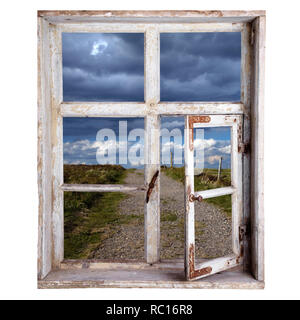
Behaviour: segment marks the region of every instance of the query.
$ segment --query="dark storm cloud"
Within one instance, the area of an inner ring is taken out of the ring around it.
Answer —
[[[118,136],[119,128],[119,121],[126,121],[127,127],[128,132],[133,129],[140,128],[144,128],[144,118],[80,118],[64,117],[63,120],[63,132],[64,142],[69,141],[73,141],[80,140],[84,139],[95,140],[98,131],[102,129],[112,129]]]
[[[63,81],[64,101],[144,101],[144,34],[98,34],[84,33],[80,34],[72,33],[63,33]]]
[[[181,33],[173,34],[161,34],[161,101],[240,101],[240,71],[241,49],[241,38],[240,33]]]

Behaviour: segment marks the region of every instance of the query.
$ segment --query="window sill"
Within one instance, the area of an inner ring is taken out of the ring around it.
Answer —
[[[179,262],[164,262],[151,266],[144,263],[126,263],[75,262],[67,261],[61,264],[61,269],[50,272],[46,278],[38,281],[38,289],[76,288],[183,288],[206,289],[264,289],[264,283],[256,280],[248,273],[235,269],[217,274],[195,281],[186,281],[184,277],[183,265]]]

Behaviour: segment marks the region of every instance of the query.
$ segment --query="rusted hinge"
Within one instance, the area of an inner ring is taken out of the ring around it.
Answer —
[[[238,152],[240,153],[247,154],[245,153],[250,153],[250,143],[240,143],[238,147]]]
[[[159,170],[157,170],[155,174],[153,176],[149,185],[146,198],[146,203],[148,203],[150,198],[150,196],[152,192],[155,185],[155,183],[157,179],[159,174]]]

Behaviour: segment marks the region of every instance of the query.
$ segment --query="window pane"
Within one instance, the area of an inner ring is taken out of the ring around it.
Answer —
[[[231,127],[212,127],[210,128],[194,128],[194,185],[195,191],[205,190],[231,186]]]
[[[184,144],[184,117],[161,117],[161,174],[160,178],[161,188],[160,200],[161,222],[161,251],[160,258],[165,259],[184,258],[184,179],[185,175],[184,168],[184,152],[183,148]]]
[[[64,183],[73,184],[144,184],[144,118],[63,118],[63,130],[64,172]]]
[[[224,197],[217,197],[215,198],[207,199],[201,202],[195,202],[195,255],[196,261],[199,259],[208,259],[222,257],[233,253],[232,246],[232,229],[231,210],[224,209]],[[226,201],[231,209],[231,196],[229,195]]]
[[[127,260],[131,259],[138,260],[144,260],[144,215],[143,206],[144,192],[126,194],[117,192],[113,193],[71,192],[64,192],[64,250],[66,259],[94,259]]]
[[[184,259],[184,254],[184,183],[185,179],[184,156],[184,117],[161,117],[161,124],[161,196],[160,200],[161,216],[161,259]],[[195,191],[197,191],[231,185],[231,147],[231,127],[218,127],[216,128],[194,128],[194,137]],[[197,260],[223,256],[232,252],[231,233],[231,195],[202,200],[201,204],[195,201],[195,247]],[[220,155],[223,159],[219,182],[217,177]]]
[[[160,35],[161,43],[161,101],[240,101],[241,43],[241,34],[234,32],[220,32],[218,33],[164,33]]]
[[[110,101],[114,102],[119,101],[144,101],[144,34],[124,33],[63,33],[62,38],[63,62],[63,101]]]

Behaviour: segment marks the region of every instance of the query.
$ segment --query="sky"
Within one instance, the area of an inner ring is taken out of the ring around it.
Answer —
[[[63,126],[64,130],[64,164],[119,164],[126,168],[142,168],[144,164],[144,118],[118,118],[114,119],[100,118],[64,118]],[[195,163],[195,168],[217,168],[220,156],[223,158],[223,168],[230,168],[231,164],[231,131],[230,127],[219,127],[215,128],[194,129]],[[170,151],[173,155],[173,165],[179,167],[184,165],[184,117],[161,117],[161,147],[160,152],[161,164],[170,166]]]
[[[63,33],[63,101],[109,101],[113,102],[132,101],[144,101],[144,37],[143,33],[135,34]],[[240,101],[240,78],[241,38],[240,33],[169,33],[160,35],[160,81],[161,101]],[[120,164],[126,167],[141,167],[144,142],[141,130],[144,126],[144,119],[73,118],[64,118],[64,163],[78,163],[93,164],[105,162]],[[223,167],[230,168],[230,128],[213,128],[200,132],[195,146],[198,151],[195,155],[198,162],[194,165],[208,168],[217,167],[220,155],[223,157]],[[183,131],[184,123],[183,118],[168,117],[161,120],[162,133],[173,131],[174,137],[162,136],[161,141],[161,163],[168,165],[170,161],[170,149],[173,153],[175,165],[180,166],[183,158]],[[127,127],[125,132],[124,123]]]
[[[108,34],[92,33],[63,33],[62,39],[63,53],[63,91],[64,101],[144,101],[144,33],[112,33]],[[160,40],[161,101],[240,101],[240,72],[241,50],[241,34],[236,32],[221,33],[161,33]]]

